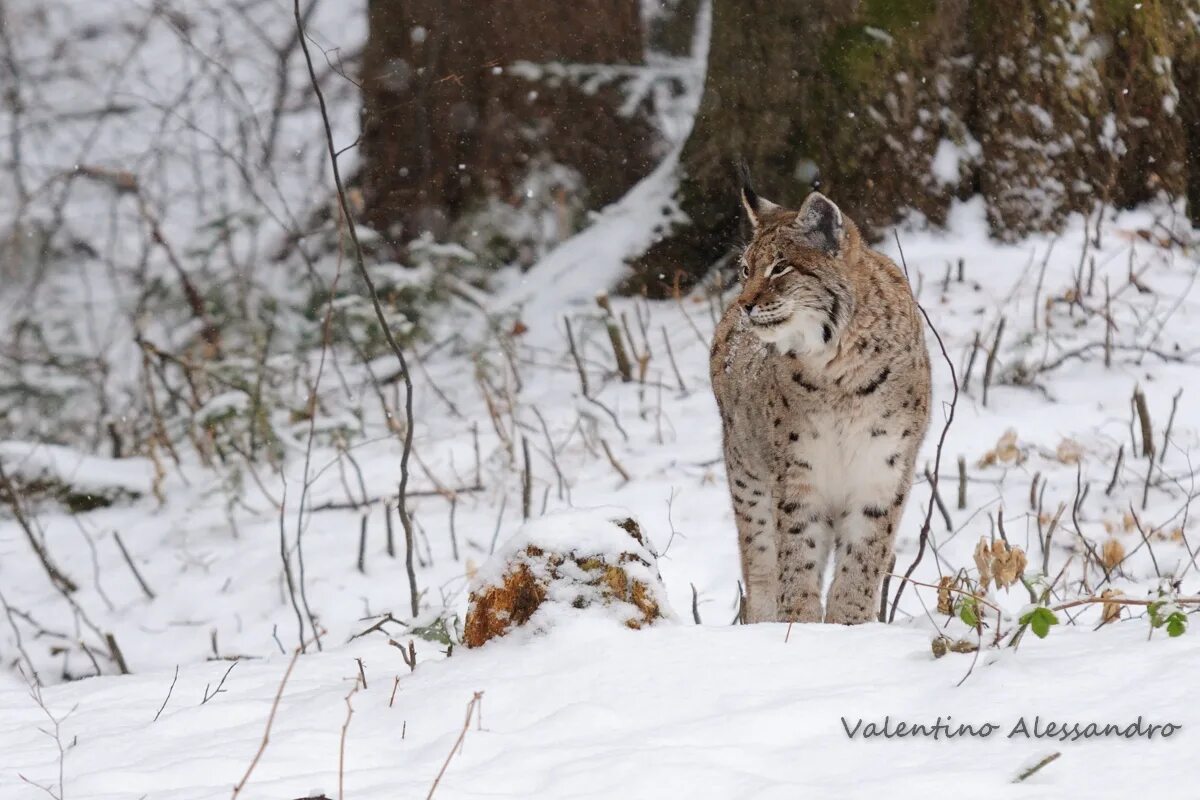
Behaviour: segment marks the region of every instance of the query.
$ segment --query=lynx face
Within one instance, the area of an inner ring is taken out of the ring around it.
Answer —
[[[754,237],[741,258],[742,290],[736,302],[743,311],[750,328],[762,341],[776,344],[784,349],[812,352],[829,345],[851,314],[851,294],[846,276],[846,264],[851,246],[840,210],[823,195],[813,193],[799,211],[787,211],[754,196],[743,198],[755,228]]]

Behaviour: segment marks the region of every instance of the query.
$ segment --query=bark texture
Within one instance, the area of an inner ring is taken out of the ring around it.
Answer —
[[[590,208],[611,202],[651,168],[652,129],[641,114],[619,115],[620,97],[610,86],[586,92],[570,80],[547,81],[520,64],[639,64],[643,58],[643,31],[636,0],[579,0],[569,3],[534,3],[527,0],[489,0],[485,3],[438,0],[369,0],[369,36],[363,63],[363,182],[366,220],[393,240],[407,240],[427,230],[440,237],[474,203],[485,197],[509,198],[533,163],[541,158],[575,169],[583,178]]]
[[[762,195],[795,208],[819,176],[821,186],[871,237],[911,209],[940,224],[953,197],[982,193],[993,235],[1004,239],[1056,228],[1072,211],[1090,211],[1097,201],[1127,206],[1155,196],[1188,197],[1190,216],[1200,223],[1200,0],[739,0],[715,0],[708,75],[701,110],[682,157],[678,202],[691,223],[677,227],[634,263],[624,289],[659,297],[686,288],[702,278],[739,237],[736,162],[744,158]]]

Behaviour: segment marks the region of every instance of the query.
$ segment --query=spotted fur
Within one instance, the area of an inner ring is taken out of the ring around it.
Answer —
[[[856,227],[828,198],[813,192],[798,211],[789,211],[747,193],[743,199],[756,231],[742,258],[742,290],[717,327],[710,360],[712,384],[723,422],[724,453],[733,501],[750,621],[860,623],[875,617],[881,580],[890,563],[894,538],[930,413],[930,366],[919,312],[904,274],[890,259],[865,245]],[[823,610],[823,577],[829,559],[833,558],[833,578]]]

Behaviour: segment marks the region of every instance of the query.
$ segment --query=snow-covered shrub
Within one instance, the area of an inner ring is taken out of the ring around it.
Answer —
[[[0,514],[6,509],[14,491],[23,503],[57,502],[72,512],[81,512],[133,501],[151,493],[155,470],[149,460],[141,458],[112,459],[87,455],[61,446],[10,441],[0,443],[0,461],[6,481],[0,482]]]
[[[470,251],[460,245],[438,242],[427,235],[406,244],[402,263],[389,260],[371,261],[368,265],[379,301],[394,337],[403,346],[420,339],[428,333],[430,316],[445,305],[456,285],[476,282],[476,258]],[[352,348],[358,358],[373,358],[387,354],[390,350],[367,290],[352,269],[347,255],[332,301],[332,309],[335,316],[329,335],[331,343]],[[323,336],[322,322],[329,310],[330,294],[328,285],[313,292],[308,300],[304,315],[315,325],[314,335]],[[310,344],[319,348],[321,340],[317,339]]]
[[[636,520],[615,508],[553,514],[525,524],[475,576],[464,634],[466,646],[477,647],[522,625],[538,632],[550,628],[558,615],[584,609],[597,610],[636,630],[662,619],[673,619],[657,567],[657,562]]]

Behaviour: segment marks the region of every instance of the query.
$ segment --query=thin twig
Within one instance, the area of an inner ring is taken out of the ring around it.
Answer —
[[[987,408],[989,390],[992,381],[997,360],[1002,337],[1006,322],[1006,318],[1001,316],[992,345],[988,353],[987,359],[985,363],[985,369],[983,378],[982,401],[983,406]]]
[[[1173,396],[1171,409],[1166,427],[1164,431],[1162,450],[1159,455],[1160,465],[1165,459],[1170,440],[1179,400],[1183,392],[1181,387]]]
[[[223,686],[229,675],[239,662],[233,661],[220,680],[215,690],[209,693],[208,689],[211,684],[206,684],[201,705],[205,704],[214,698],[219,694],[224,692]]]
[[[1134,388],[1133,399],[1140,426],[1142,438],[1142,455],[1152,461],[1155,454],[1152,425],[1148,410],[1146,398],[1139,385]]]
[[[661,329],[668,358],[670,364],[681,392],[687,391],[686,385],[676,362],[665,324]]]
[[[159,718],[167,705],[175,687],[179,672],[179,666],[176,665],[173,679],[171,683],[167,694],[162,704],[155,715],[152,721],[156,722]]]
[[[530,452],[527,437],[522,436],[523,467],[522,476],[522,511],[524,520],[528,520],[531,515],[532,480]]]
[[[245,786],[269,743],[270,734],[274,719],[285,687],[291,674],[302,648],[298,646],[294,651],[277,689],[267,720],[263,735],[259,745],[246,771],[238,783],[233,788],[231,798],[235,800]]]
[[[129,567],[137,582],[148,599],[154,600],[156,595],[150,588],[136,567],[118,532],[113,531],[114,538],[125,561]]]
[[[410,521],[409,524],[403,525],[405,536],[405,565],[410,591],[410,608],[412,617],[416,618],[419,614],[419,592],[416,580],[414,561],[414,541],[413,528]]]
[[[49,554],[37,537],[29,520],[22,509],[18,487],[6,474],[2,459],[0,459],[0,495],[5,498],[26,538],[50,580],[64,595],[75,592],[78,588],[76,583],[58,568],[51,559]]]
[[[1157,577],[1161,579],[1162,575],[1159,565],[1152,546],[1139,518],[1130,503],[1130,513],[1134,521],[1136,527],[1142,539],[1148,550]]]
[[[631,478],[629,474],[621,464],[617,460],[605,439],[600,438],[599,441],[611,465],[619,474],[625,482],[629,482]]]
[[[1112,318],[1111,309],[1111,296],[1108,277],[1106,274],[1105,279],[1105,303],[1104,310],[1105,327],[1104,350],[1104,364],[1105,368],[1111,368],[1112,364],[1113,338],[1113,331],[1115,326]]]
[[[587,375],[579,353],[578,352],[574,336],[569,317],[564,317],[569,349],[577,370],[580,382],[582,394],[585,398],[590,396]]]
[[[939,478],[942,454],[946,437],[954,419],[959,395],[959,385],[953,363],[946,349],[943,339],[924,307],[913,297],[926,322],[934,334],[952,379],[953,393],[947,416],[937,443],[933,468],[931,475],[931,495],[919,536],[917,554],[907,569],[904,577],[907,580],[898,587],[888,618],[889,623],[893,621],[908,579],[916,569],[924,555],[931,529],[931,522],[934,508],[937,485]],[[905,262],[903,250],[899,240],[898,232],[894,232],[902,261]]]
[[[968,393],[971,376],[978,352],[981,348],[980,332],[976,330],[974,337],[967,364],[964,373],[962,383],[962,390]]]
[[[109,650],[110,656],[117,665],[121,675],[130,674],[130,673],[122,652],[113,633],[110,632],[105,634],[104,638]]]
[[[326,142],[339,203],[353,246],[356,268],[369,294],[375,314],[388,345],[399,365],[405,391],[405,426],[401,459],[398,498],[398,510],[411,552],[412,526],[407,501],[407,490],[414,424],[412,379],[406,356],[395,338],[379,299],[374,282],[367,270],[353,215],[343,186],[328,110],[308,45],[299,0],[293,0],[293,11],[300,42],[307,66],[311,83],[318,102],[324,127]],[[417,616],[417,595],[415,579],[410,560],[408,566],[413,602],[413,615]]]
[[[632,382],[632,369],[630,360],[624,346],[619,326],[613,313],[607,293],[601,292],[596,297],[597,304],[604,312],[604,322],[619,373],[623,382]]]
[[[362,663],[359,659],[360,674],[362,681],[361,687],[358,679],[344,699],[347,708],[347,712],[342,726],[339,744],[338,773],[338,800],[344,800],[344,783],[346,742],[348,730],[354,711],[351,701],[352,697],[362,688],[365,689],[365,677],[362,673]]]
[[[967,474],[965,457],[960,455],[958,458],[958,471],[959,479],[957,503],[958,510],[965,510],[967,506]]]
[[[356,567],[360,573],[365,574],[366,547],[369,515],[363,512],[360,519],[360,531]]]
[[[1121,467],[1123,462],[1124,446],[1122,443],[1119,448],[1113,471],[1112,477],[1105,491],[1106,496],[1110,496],[1114,490],[1118,481]]]
[[[1055,751],[1040,760],[1032,766],[1024,770],[1014,779],[1013,783],[1019,783],[1024,781],[1061,756],[1061,752]]]
[[[924,471],[927,483],[930,485],[934,501],[945,523],[947,530],[952,532],[954,528],[949,512],[937,489],[937,483],[933,478],[927,466]]]
[[[464,723],[454,744],[446,759],[434,780],[425,800],[431,800],[438,785],[446,771],[455,753],[459,751],[462,745],[469,726],[472,714],[477,706],[482,701],[483,691],[476,691],[467,706]]]

